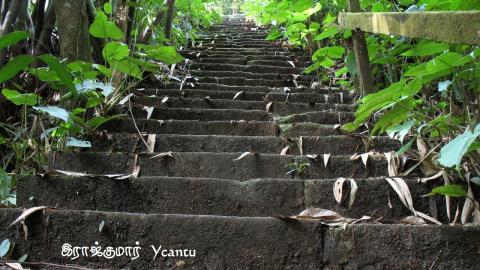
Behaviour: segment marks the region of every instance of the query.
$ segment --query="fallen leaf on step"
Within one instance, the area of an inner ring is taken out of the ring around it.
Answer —
[[[416,216],[408,216],[399,220],[399,223],[411,225],[425,225],[426,223],[424,219],[420,217]]]
[[[165,157],[169,157],[173,158],[173,152],[171,151],[167,151],[169,152],[163,152],[154,156],[150,157],[149,159],[161,158]]]
[[[138,155],[135,155],[134,162],[133,170],[131,176],[135,178],[136,178],[140,175],[139,174],[141,168],[138,164]]]
[[[355,180],[353,179],[348,179],[350,180],[351,188],[349,200],[349,208],[350,210],[354,202],[356,197],[356,193],[358,190],[358,186]]]
[[[41,210],[47,209],[47,207],[45,206],[36,206],[38,207],[34,207],[27,209],[25,209],[21,215],[13,222],[8,226],[10,227],[24,220],[29,216],[34,213]]]
[[[288,62],[291,66],[295,68],[295,65],[293,61],[288,61]]]
[[[354,154],[350,157],[350,160],[358,160],[360,157],[361,156],[356,153]]]
[[[369,156],[373,153],[372,152],[368,152],[368,153],[361,154],[360,156],[365,167],[366,168],[367,168],[367,164]]]
[[[340,204],[342,200],[343,194],[343,186],[344,182],[348,179],[341,177],[335,181],[334,186],[333,193],[334,191],[334,197],[337,202],[338,203]]]
[[[336,212],[331,210],[318,208],[310,208],[303,211],[299,214],[295,216],[294,217],[294,218],[301,219],[318,219],[324,221],[341,221],[345,218]]]
[[[323,157],[324,164],[325,168],[327,167],[329,160],[329,159],[331,155],[332,154],[324,154]]]
[[[160,126],[164,124],[164,120],[157,120],[157,121],[160,125]]]
[[[273,102],[269,102],[266,106],[266,112],[269,113],[270,113],[271,106],[273,105]]]
[[[165,102],[168,102],[169,98],[170,97],[166,96],[162,99],[161,104],[167,103]]]
[[[391,176],[397,176],[398,174],[398,170],[400,161],[397,155],[393,152],[388,152],[383,154],[385,155],[387,161],[388,167],[388,175]]]
[[[121,100],[120,100],[118,104],[120,105],[124,105],[128,100],[129,102],[129,99],[135,94],[131,93],[130,94],[126,96]]]
[[[238,161],[242,159],[248,155],[252,153],[250,152],[245,152],[237,158],[235,159],[232,160],[234,161]]]
[[[290,146],[287,146],[285,147],[281,150],[280,155],[287,155],[287,153],[289,149]]]
[[[5,263],[6,265],[15,270],[24,270],[24,268],[22,267],[20,263]]]
[[[147,113],[146,119],[150,119],[153,113],[154,107],[143,107],[143,111],[144,109]]]
[[[300,155],[303,155],[303,138],[304,137],[300,136],[297,141],[297,143],[299,150]]]
[[[238,92],[234,95],[233,100],[235,100],[239,97],[245,93],[245,91],[242,91]]]
[[[341,126],[341,124],[335,124],[334,126],[334,130],[336,130],[340,128]]]
[[[306,156],[306,157],[314,160],[317,159],[318,155],[316,154],[309,154],[307,155]]]
[[[425,178],[420,179],[420,180],[422,183],[426,183],[428,181],[436,179],[443,175],[444,171],[445,172],[444,170],[440,170],[438,173],[432,176]]]
[[[343,96],[343,92],[340,92],[340,103],[342,103],[343,105],[344,101]]]
[[[415,210],[413,206],[413,200],[409,189],[408,186],[404,180],[400,178],[385,178],[386,180],[398,195],[401,201],[414,215],[416,214]]]
[[[156,140],[156,134],[149,134],[147,138],[147,152],[152,153],[154,152]]]

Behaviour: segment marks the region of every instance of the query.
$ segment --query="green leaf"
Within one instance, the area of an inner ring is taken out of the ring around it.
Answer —
[[[7,254],[10,249],[11,244],[9,239],[5,239],[5,241],[4,239],[0,245],[0,257],[3,258],[6,254],[7,256]]]
[[[388,136],[392,139],[397,139],[401,142],[403,142],[404,137],[405,137],[413,126],[414,125],[414,121],[410,120],[403,123],[392,128],[389,128],[387,131]]]
[[[444,146],[442,148],[440,151],[440,156],[437,161],[441,166],[449,168],[455,166],[458,171],[463,157],[468,151],[470,147],[474,142],[479,135],[480,137],[480,124],[478,124],[473,132],[469,129],[465,130],[465,132],[454,139]]]
[[[89,148],[93,147],[89,141],[85,141],[79,140],[75,138],[71,137],[67,137],[67,139],[66,146],[71,147]]]
[[[81,93],[87,92],[91,90],[101,89],[102,93],[105,97],[109,95],[114,91],[114,87],[110,84],[107,84],[100,82],[90,80],[86,80],[81,83],[77,84],[76,85],[77,90],[80,94]]]
[[[147,45],[138,45],[139,48],[145,50],[146,54],[150,57],[169,65],[175,64],[184,60],[184,58],[176,51],[175,47],[171,46],[167,46]]]
[[[113,8],[111,4],[111,3],[108,2],[104,4],[103,8],[106,14],[112,14],[113,10]]]
[[[99,11],[91,26],[89,28],[89,33],[93,36],[99,38],[110,38],[118,40],[123,38],[124,35],[121,29],[113,23],[109,21],[105,13],[101,11]]]
[[[338,59],[342,57],[345,51],[346,50],[342,47],[338,46],[333,46],[331,47],[324,47],[319,49],[313,54],[312,59],[315,61],[322,56],[328,57],[329,58]]]
[[[0,38],[0,50],[4,49],[5,48],[16,44],[22,40],[26,39],[29,35],[27,32],[21,31],[14,31]]]
[[[434,42],[430,41],[425,41],[419,43],[413,48],[401,54],[403,56],[411,57],[416,56],[426,56],[433,55],[447,51],[449,48],[447,44]]]
[[[315,36],[314,40],[316,41],[320,41],[333,36],[337,34],[338,33],[338,29],[336,28],[327,28],[321,33],[316,36]]]
[[[7,142],[5,138],[4,137],[0,135],[0,145],[5,144]]]
[[[67,88],[72,95],[75,96],[77,95],[77,91],[73,82],[73,78],[69,71],[66,68],[57,58],[51,55],[43,55],[38,57],[40,58],[39,59],[45,63],[53,70],[57,73],[57,75],[60,80]]]
[[[2,83],[12,78],[18,74],[19,72],[23,70],[28,66],[34,61],[34,58],[30,56],[24,55],[19,55],[10,61],[4,66],[0,69],[0,83]]]
[[[134,77],[138,79],[142,79],[142,72],[137,64],[129,58],[118,61],[115,60],[110,63],[112,69],[120,72],[127,75]]]
[[[53,106],[47,106],[43,107],[33,107],[34,110],[44,112],[48,114],[53,117],[58,118],[66,122],[67,122],[69,117],[69,113],[64,109],[59,107]]]
[[[94,129],[95,129],[108,122],[115,119],[117,119],[120,117],[117,115],[113,115],[115,116],[105,117],[98,116],[91,118],[93,119],[88,120],[86,124],[89,128]]]
[[[21,105],[28,105],[32,106],[36,105],[38,100],[40,99],[37,95],[32,93],[22,94],[15,90],[6,89],[2,89],[2,93],[5,97],[7,99],[13,103],[18,106]]]
[[[130,53],[130,50],[126,44],[119,42],[109,42],[104,48],[102,51],[103,56],[106,61],[109,62],[117,60],[118,61],[122,60],[128,57]]]
[[[399,156],[402,155],[410,149],[411,149],[412,145],[414,141],[414,139],[411,140],[406,144],[399,149],[399,150],[394,153]]]
[[[433,188],[431,192],[428,194],[429,196],[436,195],[443,195],[453,197],[465,197],[467,193],[466,192],[463,186],[461,185],[451,184],[453,185],[438,186],[440,187]]]
[[[391,110],[387,112],[378,119],[372,131],[372,134],[376,134],[378,132],[380,134],[389,129],[405,121],[410,115],[413,108],[412,103],[413,105],[413,101],[410,97],[406,99],[402,100],[394,105]]]

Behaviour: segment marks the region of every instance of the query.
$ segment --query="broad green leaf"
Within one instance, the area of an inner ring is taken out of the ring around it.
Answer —
[[[0,69],[0,83],[2,83],[12,78],[18,74],[19,72],[23,70],[28,66],[34,61],[34,58],[30,56],[24,55],[20,55],[16,57],[15,57],[4,66]]]
[[[372,131],[372,134],[376,134],[377,132],[380,134],[389,129],[390,129],[403,122],[411,115],[412,106],[413,102],[412,98],[407,98],[395,104],[392,108],[378,119]],[[402,128],[406,128],[409,126],[399,126]],[[401,134],[402,138],[403,141],[403,134]],[[405,131],[408,132],[408,130]]]
[[[87,148],[91,148],[92,146],[90,142],[89,141],[85,141],[79,140],[75,138],[71,137],[67,137],[67,139],[66,146],[73,147]]]
[[[279,30],[278,28],[272,28],[266,38],[266,40],[272,41],[276,40],[282,36],[283,35]]]
[[[39,59],[48,65],[51,69],[55,71],[60,80],[67,88],[72,95],[76,97],[77,93],[75,86],[73,82],[73,78],[69,71],[66,68],[57,58],[51,55],[41,55],[43,56],[39,56]]]
[[[14,31],[0,38],[0,50],[4,49],[5,48],[16,44],[22,40],[26,39],[29,35],[27,32],[21,31]]]
[[[427,56],[436,54],[444,52],[448,50],[449,48],[447,44],[429,41],[425,41],[419,43],[413,48],[401,54],[403,56],[411,57],[416,56]]]
[[[138,79],[142,79],[142,72],[139,67],[135,62],[130,60],[130,58],[129,58],[118,61],[114,60],[115,61],[111,61],[110,66],[111,64],[111,69],[115,70],[127,75],[134,77]]]
[[[171,46],[146,45],[138,45],[139,48],[145,50],[146,54],[150,57],[169,65],[175,64],[184,60],[184,58],[176,51],[175,47]]]
[[[465,197],[467,193],[462,185],[453,184],[451,185],[446,185],[437,187],[432,189],[432,190],[428,195],[432,196],[433,195],[443,195],[453,197]]]
[[[89,28],[89,33],[93,36],[99,38],[110,38],[118,40],[123,38],[124,35],[121,29],[113,23],[109,21],[105,13],[101,11],[99,11],[91,26]]]
[[[103,8],[106,14],[112,14],[113,10],[113,8],[111,4],[111,3],[108,2],[104,4]]]
[[[99,64],[93,64],[93,67],[98,70],[104,75],[109,78],[111,78],[113,75],[113,71],[111,69]]]
[[[458,171],[463,157],[468,151],[470,147],[474,142],[480,135],[480,124],[478,124],[473,132],[469,129],[465,130],[465,132],[454,139],[444,146],[442,148],[440,151],[440,155],[437,161],[441,166],[445,167],[450,168],[455,166]]]
[[[46,106],[44,107],[33,107],[33,109],[39,111],[44,112],[48,114],[53,117],[58,118],[66,122],[67,122],[69,117],[69,113],[64,109],[59,107],[53,106]]]
[[[336,28],[327,28],[321,33],[316,36],[315,36],[314,40],[316,41],[320,41],[333,36],[337,34],[338,33],[338,29]]]
[[[413,126],[414,125],[414,121],[410,120],[403,123],[394,127],[390,128],[386,131],[388,135],[391,139],[397,139],[401,142],[403,142],[404,137],[405,137]]]
[[[397,151],[394,153],[398,156],[402,155],[409,150],[410,150],[414,141],[414,139],[411,140],[403,146]]]
[[[115,116],[105,117],[98,116],[91,118],[93,119],[88,120],[86,124],[89,128],[94,129],[95,129],[108,122],[115,119],[117,119],[120,117],[117,115],[113,115]]]
[[[2,93],[5,97],[7,99],[13,103],[18,106],[21,105],[28,105],[32,106],[36,105],[39,98],[36,94],[30,93],[23,94],[15,90],[6,89],[2,89]]]
[[[130,50],[126,44],[118,42],[109,42],[104,48],[102,51],[103,56],[106,61],[110,63],[112,61],[119,61],[124,59],[128,57],[130,53]]]
[[[114,87],[110,84],[107,84],[100,82],[90,80],[86,80],[81,83],[77,84],[76,83],[76,88],[79,93],[83,93],[92,90],[101,89],[102,93],[105,97],[109,95],[114,91]]]
[[[7,254],[10,249],[11,244],[9,239],[5,239],[5,241],[4,239],[0,245],[0,257],[3,258],[6,254],[7,256]]]
[[[329,58],[338,59],[342,57],[345,51],[346,50],[342,47],[337,46],[333,46],[331,47],[324,47],[319,49],[313,54],[312,59],[315,61],[322,56],[328,57]]]

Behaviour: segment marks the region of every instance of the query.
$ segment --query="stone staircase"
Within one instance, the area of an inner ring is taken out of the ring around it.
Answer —
[[[368,142],[360,136],[342,135],[337,126],[353,119],[355,97],[347,92],[331,88],[308,88],[314,77],[302,75],[302,68],[308,66],[309,56],[299,50],[288,50],[265,40],[266,31],[244,21],[243,17],[230,17],[223,24],[214,27],[201,40],[202,45],[183,52],[186,58],[192,59],[191,74],[198,79],[195,83],[170,83],[141,86],[131,100],[132,117],[109,122],[104,128],[107,132],[91,138],[94,152],[53,153],[49,158],[48,169],[82,173],[54,173],[22,179],[18,184],[18,205],[25,208],[41,205],[54,208],[36,212],[25,221],[25,225],[7,226],[22,213],[19,209],[0,210],[0,221],[4,228],[0,236],[15,243],[14,256],[28,255],[28,261],[67,265],[73,264],[96,269],[310,269],[477,269],[480,262],[480,228],[471,226],[412,226],[398,224],[398,220],[411,214],[387,182],[387,161],[380,155],[370,156],[365,167],[361,159],[352,160],[350,156],[374,150],[380,153],[398,149],[398,144],[382,136]],[[277,217],[294,215],[313,207],[334,210],[347,217],[358,218],[367,215],[378,221],[331,228],[314,221],[296,221]],[[423,197],[432,186],[417,183],[417,179],[405,179],[412,193],[415,208],[447,224],[444,199]],[[354,178],[359,186],[355,201],[350,210],[347,202],[337,203],[334,198],[333,185],[338,177]],[[113,247],[141,247],[138,258],[130,254],[109,258],[110,253],[92,257],[90,246]],[[76,259],[66,243],[74,247],[90,247]],[[42,265],[41,269],[66,269],[66,266]],[[144,107],[154,107],[149,120]],[[156,254],[152,246],[167,251]],[[126,112],[126,106],[119,106],[118,111]],[[144,142],[154,145],[150,150]]]

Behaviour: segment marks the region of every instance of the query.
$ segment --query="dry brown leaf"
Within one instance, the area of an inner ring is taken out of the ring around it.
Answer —
[[[336,212],[331,210],[318,208],[310,208],[303,211],[298,215],[294,216],[295,217],[299,219],[320,219],[323,221],[336,221],[345,220],[343,219],[345,218]]]
[[[428,182],[428,181],[436,179],[443,175],[444,171],[445,172],[444,170],[440,170],[438,173],[432,176],[425,178],[420,179],[421,182],[424,183]]]
[[[417,215],[422,218],[438,225],[442,225],[442,223],[437,220],[436,219],[425,214],[421,212],[417,211],[416,210],[416,215]]]
[[[412,200],[410,192],[407,185],[407,189],[405,189],[405,185],[400,185],[401,181],[397,181],[397,179],[399,179],[403,181],[403,179],[397,178],[385,178],[397,194],[399,197],[402,203],[410,210],[414,213],[415,213],[415,211],[412,204],[410,203]],[[409,199],[406,198],[409,197]]]
[[[120,100],[118,104],[120,105],[124,105],[128,100],[129,102],[129,99],[135,94],[131,93],[130,94],[126,96],[121,100]]]
[[[324,154],[323,157],[324,164],[325,168],[327,167],[329,160],[329,159],[331,155],[332,154]]]
[[[168,102],[169,98],[170,97],[166,96],[162,99],[161,104],[167,103],[165,102]]]
[[[141,167],[138,164],[138,155],[135,155],[134,162],[133,170],[131,176],[135,178],[137,178],[139,175]]]
[[[235,100],[239,97],[245,93],[245,91],[241,90],[243,91],[238,92],[234,95],[233,100]],[[267,111],[268,113],[268,110]]]
[[[429,156],[427,144],[425,142],[419,135],[417,138],[417,146],[419,153],[420,161],[421,161],[424,174],[428,176],[433,174],[437,171],[435,167],[432,162],[431,157]]]
[[[416,216],[408,216],[399,220],[399,223],[411,225],[425,225],[426,223],[424,219],[420,217]]]
[[[338,203],[340,204],[342,200],[343,194],[343,188],[344,182],[348,179],[341,177],[337,179],[334,184],[334,190],[333,188],[334,193],[334,197],[337,202]]]
[[[463,205],[461,216],[461,222],[462,224],[466,224],[469,218],[472,213],[474,206],[474,202],[472,201],[473,195],[473,194],[470,183],[471,182],[467,181],[468,187],[467,193],[467,197],[465,200],[464,207]]]
[[[34,207],[27,209],[25,209],[21,215],[13,222],[8,226],[10,227],[24,220],[29,216],[34,213],[41,210],[47,209],[47,207],[45,206],[36,206],[38,207]]]
[[[146,119],[150,119],[153,113],[154,107],[149,107],[145,106],[144,108],[143,106],[143,111],[144,109],[147,113]]]
[[[368,153],[361,154],[360,156],[365,167],[366,168],[367,168],[367,164],[369,156],[373,153],[372,152],[368,152]]]
[[[5,263],[6,265],[15,270],[24,270],[24,268],[22,267],[20,263]]]
[[[152,153],[154,152],[156,140],[156,134],[149,134],[147,138],[147,152]]]
[[[238,161],[244,158],[248,155],[252,153],[250,152],[245,152],[237,158],[235,159],[232,160],[234,161]]]
[[[388,165],[388,172],[389,176],[397,176],[398,174],[399,162],[400,162],[397,155],[393,152],[388,152],[383,154],[385,155]]]
[[[161,158],[165,157],[169,157],[173,158],[173,152],[171,151],[167,151],[169,152],[163,152],[154,156],[150,157],[149,159]]]
[[[288,149],[289,151],[289,146],[284,147],[281,151],[280,154],[281,155],[287,155]]]
[[[269,102],[266,106],[266,112],[269,113],[270,113],[271,107],[273,104],[273,102]]]
[[[306,156],[306,157],[314,160],[318,158],[318,155],[316,154],[309,154],[307,155]]]
[[[338,93],[340,94],[340,103],[342,103],[343,105],[344,101],[343,92]]]
[[[451,217],[451,200],[450,196],[446,195],[445,197],[446,203],[446,208],[447,216],[450,223]],[[445,170],[441,170],[444,181],[444,184],[447,185],[451,184],[450,183],[450,178],[448,174]]]
[[[351,188],[349,199],[349,208],[350,210],[355,200],[357,191],[358,191],[358,186],[355,180],[353,179],[348,179],[350,180]]]
[[[297,141],[297,143],[299,150],[300,155],[303,155],[303,138],[304,137],[300,136]]]
[[[350,157],[350,160],[358,160],[360,157],[361,156],[356,153],[354,154]]]

